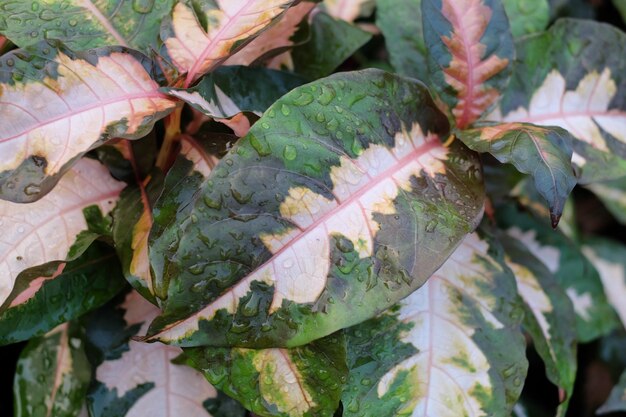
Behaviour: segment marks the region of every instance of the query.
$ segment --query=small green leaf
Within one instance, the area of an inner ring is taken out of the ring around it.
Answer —
[[[421,0],[377,0],[376,23],[384,35],[386,46],[390,56],[390,61],[396,72],[403,75],[413,77],[425,82],[429,81],[429,73],[427,65],[427,50],[423,36],[421,6]]]
[[[263,417],[332,417],[339,405],[342,389],[347,376],[345,339],[342,334],[327,337],[302,347],[290,349],[266,349],[256,350],[237,348],[190,348],[185,350],[191,365],[200,370],[216,387],[239,401],[252,412]]]
[[[42,40],[57,39],[75,51],[79,51],[98,47],[119,45],[137,49],[147,54],[157,47],[160,24],[164,16],[170,13],[174,0],[48,0],[24,1],[0,0],[0,8],[8,18],[0,20],[0,32],[20,47],[28,46]]]
[[[162,238],[149,248],[157,291],[165,311],[151,326],[149,339],[186,346],[297,347],[375,315],[422,285],[481,219],[484,195],[481,169],[475,155],[457,141],[447,149],[440,140],[448,137],[448,124],[421,83],[375,70],[341,73],[298,88],[279,99],[252,128],[249,134],[237,142],[205,179],[197,178],[199,189],[176,187],[168,199],[175,202],[164,216],[155,213],[155,224]]]
[[[626,372],[624,372],[621,377],[617,385],[615,385],[608,399],[595,413],[600,415],[619,412],[626,412]]]
[[[515,51],[507,17],[500,0],[422,0],[422,13],[425,42],[429,52],[428,59],[430,78],[441,99],[445,102],[460,129],[466,129],[499,102],[501,89],[507,85],[510,75]]]
[[[459,136],[468,147],[478,152],[488,152],[501,162],[513,164],[520,172],[532,175],[538,192],[548,203],[553,228],[557,226],[568,196],[576,184],[576,179],[570,162],[572,154],[571,144],[574,139],[566,130],[554,127],[545,128],[528,124],[515,123],[483,125],[475,129],[458,132]]]
[[[521,393],[528,365],[525,356],[525,345],[520,326],[523,314],[522,305],[516,291],[514,276],[504,263],[502,250],[493,239],[475,233],[465,238],[459,247],[425,285],[380,316],[347,330],[348,341],[349,381],[343,396],[344,416],[349,417],[366,415],[380,417],[409,416],[443,416],[508,415]]]
[[[504,7],[510,22],[512,35],[516,38],[542,31],[548,26],[550,15],[550,10],[548,0],[503,0]]]
[[[84,349],[83,335],[78,326],[72,323],[67,323],[59,326],[42,337],[31,340],[20,355],[14,382],[15,412],[14,417],[76,417],[82,408],[90,379],[91,371]]]
[[[294,48],[292,54],[294,72],[312,80],[324,77],[330,74],[371,39],[372,35],[342,20],[337,20],[322,11],[314,15],[310,29],[310,40],[302,45]]]

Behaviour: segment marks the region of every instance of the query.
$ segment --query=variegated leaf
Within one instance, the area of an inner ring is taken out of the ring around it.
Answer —
[[[379,417],[410,416],[468,417],[509,415],[521,392],[528,365],[525,356],[525,345],[520,326],[523,314],[511,272],[504,264],[502,251],[494,240],[475,233],[465,238],[462,244],[424,286],[380,316],[347,330],[350,377],[343,396],[344,416],[375,416]]]
[[[571,301],[575,311],[577,340],[581,342],[588,342],[606,334],[613,330],[619,322],[605,295],[600,277],[592,263],[587,260],[577,245],[559,231],[554,231],[550,229],[548,224],[510,206],[505,207],[498,207],[496,211],[500,226],[507,231],[508,235],[520,241],[549,272],[556,280]]]
[[[426,60],[427,50],[423,36],[421,5],[422,0],[377,0],[376,23],[381,30],[384,36],[391,63],[396,72],[403,75],[413,77],[427,83],[429,79],[429,73]]]
[[[172,363],[183,351],[179,348],[158,344],[146,344],[127,339],[128,337],[144,333],[150,321],[160,312],[135,291],[128,293],[119,308],[107,314],[105,318],[93,318],[88,327],[88,337],[99,353],[94,376],[95,380],[92,384],[88,396],[90,414],[94,417],[138,417],[142,416],[161,417],[212,417],[205,407],[205,403],[217,397],[217,391],[204,378],[201,374],[188,366]],[[106,325],[101,322],[108,319],[112,321]]]
[[[323,3],[324,9],[334,18],[348,22],[353,22],[361,16],[370,14],[374,6],[374,0],[324,0]]]
[[[296,89],[279,99],[202,182],[200,193],[181,189],[170,198],[178,201],[184,214],[173,212],[154,220],[161,229],[160,244],[152,245],[150,253],[159,295],[163,300],[166,312],[152,324],[149,339],[188,346],[290,347],[302,345],[373,316],[421,286],[466,235],[474,229],[482,215],[483,199],[482,172],[475,156],[458,142],[448,149],[439,141],[449,133],[446,117],[439,112],[421,83],[375,70],[337,74]]]
[[[519,57],[511,83],[503,98],[500,109],[490,116],[490,120],[509,122],[524,122],[547,126],[559,126],[569,131],[576,139],[573,144],[574,154],[573,162],[577,165],[581,172],[579,181],[583,183],[617,178],[626,175],[626,63],[621,57],[625,54],[626,34],[608,25],[589,21],[563,19],[557,22],[545,33],[525,38],[518,43]],[[537,74],[529,78],[528,73]]]
[[[620,378],[619,382],[615,386],[612,391],[610,396],[606,402],[596,411],[596,414],[600,415],[619,412],[626,412],[626,372],[624,372]]]
[[[293,61],[291,55],[288,49],[298,44],[306,41],[306,39],[299,39],[298,31],[302,24],[308,24],[307,17],[316,5],[315,1],[302,1],[286,11],[284,16],[275,24],[252,41],[239,51],[225,61],[224,65],[250,65],[260,61],[264,62],[266,67],[274,69],[293,69]]]
[[[66,170],[85,153],[112,137],[137,138],[147,135],[155,122],[174,108],[176,103],[158,90],[159,86],[150,76],[155,70],[143,55],[121,47],[102,48],[83,53],[73,53],[57,43],[43,42],[37,45],[8,53],[0,58],[0,119],[12,122],[0,124],[0,198],[20,202],[34,201],[48,193]]]
[[[514,123],[484,125],[477,128],[458,132],[459,136],[468,147],[479,152],[488,152],[501,162],[513,164],[520,172],[532,175],[537,191],[548,203],[552,225],[556,227],[562,214],[565,203],[570,193],[576,184],[576,178],[571,165],[572,150],[571,145],[573,139],[567,131],[556,127],[546,128],[528,124]]]
[[[184,88],[188,88],[199,78],[219,65],[265,30],[290,7],[295,0],[217,0],[209,2],[202,2],[197,0],[181,1],[175,5],[170,19],[164,21],[161,30],[161,36],[168,56],[181,74],[185,74]]]
[[[294,48],[291,52],[294,72],[311,80],[315,80],[329,75],[372,38],[371,34],[353,25],[342,20],[338,20],[323,12],[314,13],[310,26],[310,40]]]
[[[42,199],[27,206],[0,200],[0,219],[2,223],[3,235],[0,241],[0,264],[4,272],[0,284],[0,305],[4,304],[11,293],[16,281],[22,279],[22,274],[27,275],[30,268],[48,264],[41,272],[43,277],[50,277],[59,268],[59,262],[76,258],[76,250],[72,250],[81,233],[95,226],[89,224],[86,217],[90,215],[100,216],[108,214],[115,206],[123,184],[113,179],[104,166],[95,160],[83,159],[64,175],[56,188]],[[86,239],[95,239],[87,235]]]
[[[616,220],[623,224],[626,224],[626,178],[622,178],[612,181],[594,183],[586,185],[586,188],[593,192],[602,202],[609,212],[614,216]]]
[[[613,240],[598,238],[594,238],[584,241],[582,251],[586,257],[590,260],[597,270],[601,279],[608,300],[619,316],[624,328],[626,328],[626,294],[626,246]]]
[[[119,263],[116,258],[114,250],[104,243],[98,242],[91,243],[91,239],[84,239],[88,242],[77,243],[74,248],[76,258],[68,262],[55,262],[29,269],[21,274],[13,290],[0,311],[0,345],[18,342],[42,335],[61,323],[77,318],[87,312],[104,304],[124,288],[125,284]]]
[[[500,92],[507,83],[511,73],[511,63],[514,57],[514,48],[507,17],[502,4],[499,0],[422,0],[422,12],[424,28],[424,38],[429,52],[428,61],[431,80],[442,100],[447,104],[459,128],[466,129],[497,103],[500,98]]]
[[[500,239],[507,253],[506,263],[513,272],[517,282],[518,291],[525,305],[524,328],[530,335],[537,351],[546,366],[546,374],[549,380],[559,387],[561,405],[557,414],[560,417],[564,416],[573,390],[577,367],[576,348],[575,316],[572,302],[548,269],[524,244],[511,235],[506,235]]]
[[[253,68],[241,66],[231,66],[221,68],[203,77],[197,85],[189,89],[175,88],[163,88],[161,91],[186,102],[202,113],[217,119],[231,118],[243,112],[253,113],[259,116],[280,97],[291,90],[305,83],[305,79],[297,75],[285,72],[257,67]]]
[[[41,40],[57,39],[76,51],[105,46],[119,45],[133,48],[148,53],[157,46],[160,23],[164,16],[170,13],[174,0],[47,0],[30,2],[17,0],[0,0],[0,8],[6,18],[0,19],[0,31],[20,47],[28,46]]]
[[[59,326],[42,337],[31,340],[22,352],[19,359],[14,384],[15,408],[14,417],[76,417],[81,410],[90,380],[91,370],[84,349],[83,335],[78,326],[72,323],[66,323]]]
[[[503,0],[504,7],[510,22],[512,35],[517,38],[522,36],[539,32],[544,30],[548,25],[550,18],[550,12],[548,0],[526,0],[522,1],[516,0]]]
[[[266,417],[332,417],[339,406],[343,386],[347,378],[346,353],[345,340],[342,334],[337,334],[319,340],[305,346],[289,349],[274,348],[257,350],[240,348],[193,348],[185,349],[185,354],[189,357],[192,366],[202,371],[209,381],[219,389],[239,401],[256,415]]]

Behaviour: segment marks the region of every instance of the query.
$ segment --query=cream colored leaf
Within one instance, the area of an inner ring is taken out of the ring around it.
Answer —
[[[372,3],[372,0],[324,0],[323,4],[330,15],[338,19],[353,23],[361,14],[364,7]]]
[[[3,272],[0,282],[0,305],[4,302],[10,293],[17,276],[26,269],[49,262],[66,259],[69,249],[74,243],[78,234],[88,228],[83,212],[86,207],[95,206],[99,207],[103,214],[108,214],[114,207],[124,184],[113,179],[106,168],[98,162],[90,159],[82,159],[62,177],[55,189],[39,201],[25,205],[0,200],[0,222],[3,232],[0,241],[0,268]]]

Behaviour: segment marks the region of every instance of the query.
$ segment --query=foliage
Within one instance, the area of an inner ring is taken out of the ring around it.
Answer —
[[[533,351],[543,360],[547,380],[557,388],[552,415],[564,416],[575,391],[578,346],[625,330],[626,245],[581,232],[572,217],[572,191],[577,185],[596,194],[619,223],[626,221],[626,35],[617,28],[598,21],[556,17],[588,10],[559,0],[325,0],[199,0],[31,1],[0,0],[0,226],[0,345],[29,340],[21,354],[14,382],[15,416],[99,417],[148,416],[367,416],[523,416],[528,402],[522,393],[529,365],[526,353]],[[600,412],[626,410],[624,375]]]

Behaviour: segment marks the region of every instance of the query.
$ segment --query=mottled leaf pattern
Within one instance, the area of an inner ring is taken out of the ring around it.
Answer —
[[[510,22],[511,31],[515,38],[542,31],[548,26],[549,20],[549,5],[548,0],[503,0],[504,7]]]
[[[152,64],[141,54],[119,47],[103,48],[84,53],[73,53],[56,43],[43,42],[35,46],[11,52],[0,58],[0,119],[12,122],[0,124],[0,198],[21,202],[33,201],[41,197],[53,187],[63,173],[83,154],[112,137],[139,138],[147,134],[155,122],[174,108],[176,103],[158,91],[158,83],[151,78]]]
[[[575,316],[571,301],[547,268],[526,248],[524,244],[509,234],[500,239],[507,253],[506,263],[513,272],[517,281],[518,292],[525,304],[524,328],[530,335],[538,352],[545,364],[547,377],[564,392],[563,403],[560,407],[558,415],[564,417],[573,389],[577,366],[576,351]]]
[[[166,313],[152,324],[149,339],[189,346],[200,345],[254,347],[298,346],[369,318],[423,284],[467,234],[474,229],[483,212],[482,174],[474,156],[458,142],[450,148],[442,147],[440,137],[447,137],[448,125],[420,83],[376,70],[339,74],[296,89],[277,101],[202,182],[200,194],[181,189],[175,199],[182,202],[183,217],[171,212],[157,221],[162,229],[161,244],[151,247],[150,255],[159,291]]]
[[[619,412],[626,412],[626,372],[624,372],[621,377],[617,385],[613,389],[610,396],[606,402],[595,413],[600,415]]]
[[[212,417],[202,403],[217,397],[217,392],[204,378],[200,373],[189,367],[171,362],[183,352],[178,348],[161,344],[146,344],[130,340],[123,340],[117,345],[109,340],[100,339],[94,343],[99,346],[103,361],[99,363],[95,371],[95,381],[90,388],[89,397],[90,408],[94,417],[138,417],[148,415],[154,417]],[[133,291],[129,293],[115,314],[118,315],[123,310],[123,322],[128,336],[143,334],[146,330],[149,322],[159,313],[158,309]],[[113,330],[113,326],[99,328],[94,325],[90,330],[93,337],[121,337],[119,333],[106,335]]]
[[[615,178],[626,175],[626,71],[626,62],[622,59],[626,37],[624,33],[608,25],[589,21],[564,19],[557,22],[545,33],[523,39],[517,46],[519,56],[512,81],[504,96],[501,107],[490,119],[508,122],[524,122],[547,126],[559,126],[569,131],[576,139],[573,144],[574,154],[573,162],[581,169],[580,181],[584,183]]]
[[[427,50],[423,37],[421,5],[422,0],[377,0],[376,23],[384,35],[386,47],[389,53],[391,63],[396,72],[403,75],[413,77],[427,83],[429,79],[429,73],[426,60]]]
[[[81,332],[75,324],[67,323],[56,328],[44,336],[31,340],[21,354],[17,366],[16,376],[14,382],[15,410],[14,417],[75,417],[80,412],[90,379],[91,370],[84,349],[84,343]]]
[[[572,149],[571,144],[573,139],[567,131],[556,127],[545,128],[528,124],[516,123],[488,125],[464,131],[458,133],[465,144],[472,149],[479,152],[488,152],[501,162],[513,164],[520,172],[532,175],[537,191],[549,204],[552,227],[556,227],[562,214],[565,203],[569,194],[576,184],[576,179],[571,164]]]
[[[372,416],[389,417],[402,415],[451,417],[508,415],[520,394],[526,374],[525,344],[521,332],[522,307],[516,292],[514,279],[509,269],[503,264],[503,254],[493,240],[474,233],[466,238],[454,253],[424,286],[379,317],[347,330],[350,377],[343,396],[344,416]]]
[[[41,40],[58,39],[75,51],[84,50],[98,47],[119,45],[133,48],[148,53],[157,46],[160,23],[164,16],[170,13],[174,0],[50,0],[29,2],[18,0],[0,0],[0,8],[6,19],[0,19],[0,31],[20,47],[28,46]]]
[[[4,304],[20,275],[30,268],[56,261],[63,261],[71,257],[70,250],[77,240],[79,233],[88,229],[88,224],[83,210],[94,205],[105,215],[114,208],[123,184],[113,179],[104,166],[93,160],[83,159],[65,174],[55,189],[40,200],[27,206],[0,200],[0,221],[2,222],[3,234],[0,240],[0,265],[3,272],[0,282],[0,305]],[[44,276],[51,276],[58,269],[58,264],[51,267]]]
[[[215,2],[200,2],[195,9],[185,2],[176,3],[171,18],[165,22],[161,29],[161,37],[168,55],[180,72],[186,75],[183,87],[188,87],[200,77],[220,64],[261,33],[292,4],[294,0],[215,0]],[[196,17],[196,11],[201,14]]]
[[[449,107],[460,129],[466,128],[476,121],[481,115],[497,103],[500,97],[500,90],[507,84],[511,71],[511,63],[514,57],[514,49],[507,18],[502,3],[497,0],[422,0],[422,13],[424,25],[424,38],[429,51],[428,58],[429,69],[434,86],[441,98]]]
[[[238,348],[195,348],[185,349],[185,353],[190,359],[192,365],[203,372],[206,377],[218,388],[239,401],[257,415],[265,417],[300,417],[309,416],[332,417],[339,405],[343,384],[347,378],[345,338],[339,334],[324,338],[302,347],[290,349],[264,349],[258,350]]]

